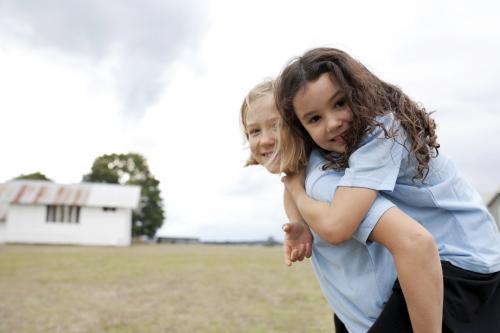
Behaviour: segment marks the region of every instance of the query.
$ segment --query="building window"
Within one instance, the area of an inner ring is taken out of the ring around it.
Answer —
[[[102,210],[106,212],[112,212],[116,211],[116,207],[102,207]]]
[[[64,223],[79,223],[81,206],[57,205],[47,205],[46,208],[46,222],[53,223],[59,222]]]

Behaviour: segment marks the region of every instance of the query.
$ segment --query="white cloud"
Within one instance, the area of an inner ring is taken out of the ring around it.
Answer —
[[[411,4],[398,1],[369,2],[295,1],[268,2],[257,0],[243,8],[241,3],[226,1],[198,2],[143,2],[142,9],[133,13],[129,10],[136,2],[105,3],[97,2],[49,2],[47,8],[29,13],[16,2],[0,2],[0,46],[0,136],[3,161],[0,177],[7,180],[21,173],[40,171],[60,182],[77,182],[89,169],[94,158],[103,153],[136,151],[145,156],[154,175],[160,180],[168,218],[164,230],[170,234],[220,240],[280,237],[284,218],[280,180],[258,167],[242,168],[248,153],[244,148],[238,123],[240,103],[248,90],[266,77],[275,76],[289,59],[312,47],[328,45],[345,49],[385,80],[398,85],[436,114],[443,151],[449,153],[475,186],[482,192],[494,191],[500,183],[495,158],[500,155],[500,146],[494,139],[500,119],[498,86],[500,78],[497,60],[500,56],[500,26],[493,19],[499,5],[492,2],[439,2],[425,1]],[[67,22],[78,11],[84,11],[70,28],[58,33],[56,25],[37,16],[68,14],[53,22]],[[146,44],[142,53],[131,52],[142,39]],[[123,113],[123,105],[130,105],[141,112]],[[163,31],[179,26],[180,31],[173,36]],[[65,7],[52,13],[47,10],[57,5]],[[13,32],[12,20],[18,24]]]
[[[126,111],[141,114],[157,100],[168,77],[168,66],[181,57],[188,57],[194,52],[207,22],[202,14],[205,10],[205,3],[187,0],[172,0],[168,1],[154,0],[139,2],[131,0],[115,1],[80,0],[76,1],[52,0],[40,2],[36,1],[15,1],[3,0],[0,4],[0,30],[5,37],[19,40],[34,48],[56,50],[68,55],[93,60],[98,66],[101,61],[112,59],[113,63],[112,75],[123,107]]]

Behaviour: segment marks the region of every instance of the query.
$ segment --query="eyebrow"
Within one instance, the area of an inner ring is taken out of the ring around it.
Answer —
[[[269,118],[265,123],[269,123],[277,121],[278,121],[282,118],[280,116],[276,116],[276,117]],[[258,124],[258,122],[247,122],[246,127],[248,128],[252,126],[257,126]]]
[[[328,103],[330,103],[334,100],[338,98],[339,95],[343,95],[344,93],[344,91],[340,89],[339,89],[328,99]],[[310,114],[317,112],[316,110],[312,110],[310,111],[309,111],[302,116],[302,120],[303,119],[307,118]]]

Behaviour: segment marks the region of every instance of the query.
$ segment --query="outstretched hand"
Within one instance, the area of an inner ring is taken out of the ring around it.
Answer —
[[[284,260],[287,266],[291,266],[293,262],[298,261],[302,261],[305,257],[310,258],[312,254],[312,235],[306,223],[302,222],[291,222],[283,225],[283,231],[285,232],[284,243]]]
[[[285,186],[287,191],[289,191],[292,196],[294,196],[300,191],[305,191],[304,186],[305,181],[305,177],[304,170],[303,170],[296,173],[284,176],[281,179]]]

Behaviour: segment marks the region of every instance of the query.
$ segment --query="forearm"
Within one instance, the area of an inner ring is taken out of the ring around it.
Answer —
[[[336,238],[335,236],[341,234],[335,229],[340,226],[334,215],[332,216],[328,216],[330,209],[330,205],[325,202],[317,201],[311,198],[304,192],[295,195],[294,200],[295,205],[299,213],[307,224],[313,230],[323,239],[329,242],[336,243],[340,243],[345,240]]]
[[[326,241],[332,244],[337,245],[342,243],[351,238],[376,198],[377,192],[372,189],[339,187],[337,190],[331,203],[322,202],[313,199],[308,196],[302,188],[296,188],[291,193],[298,210],[310,227]]]
[[[284,246],[284,255],[285,263],[290,267],[295,260],[301,261],[305,258],[311,257],[312,253],[312,236],[308,226],[304,221],[291,197],[290,193],[285,188],[284,199],[284,204],[285,210],[290,222],[283,225],[283,230],[285,234],[283,246]]]
[[[304,218],[303,218],[294,201],[290,193],[285,189],[284,192],[284,209],[289,221],[292,222],[304,222]]]

